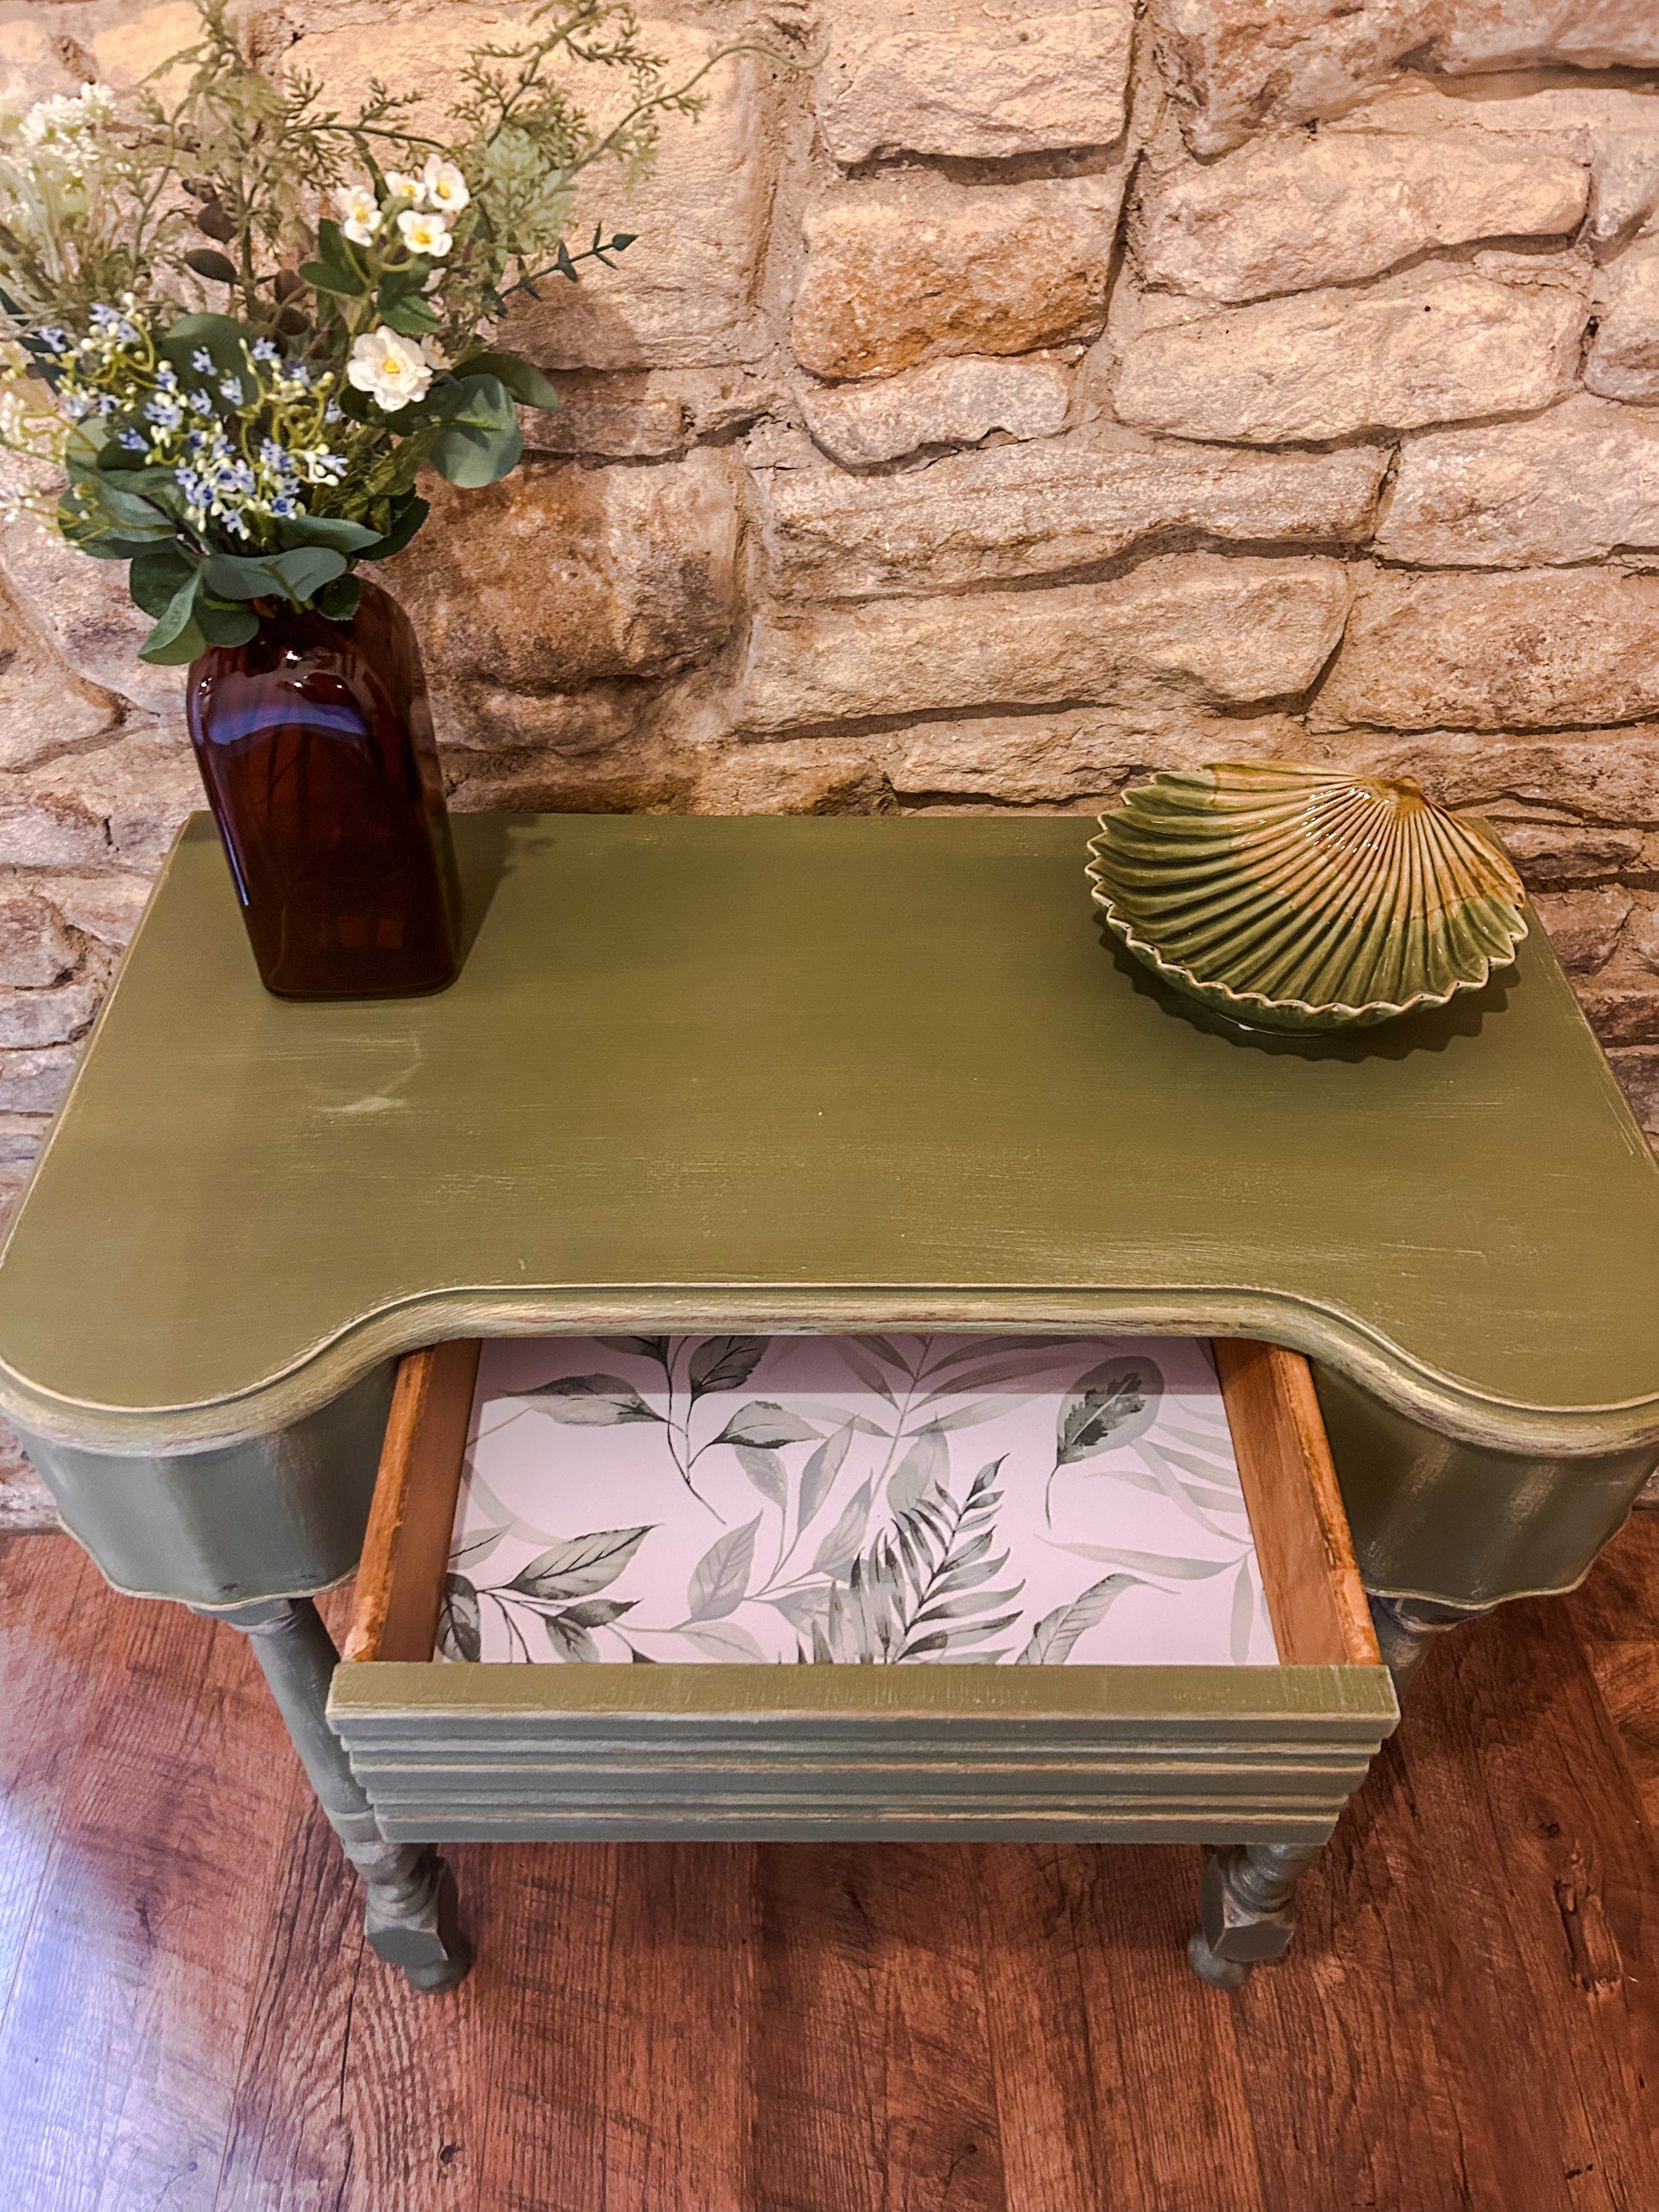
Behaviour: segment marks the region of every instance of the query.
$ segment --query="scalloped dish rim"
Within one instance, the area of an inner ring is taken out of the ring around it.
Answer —
[[[1187,988],[1201,1001],[1217,998],[1255,1012],[1282,1010],[1332,1026],[1375,1026],[1411,1012],[1441,1008],[1460,994],[1484,988],[1494,973],[1513,965],[1531,927],[1526,907],[1516,909],[1516,929],[1507,958],[1485,957],[1480,975],[1459,979],[1443,994],[1423,990],[1404,1001],[1370,1000],[1356,1006],[1342,1001],[1316,1003],[1293,999],[1271,999],[1261,994],[1239,992],[1224,981],[1210,980],[1167,958],[1154,943],[1140,936],[1120,912],[1103,881],[1103,845],[1108,835],[1108,814],[1097,816],[1098,828],[1085,847],[1091,857],[1085,867],[1092,903],[1129,951],[1175,987]]]

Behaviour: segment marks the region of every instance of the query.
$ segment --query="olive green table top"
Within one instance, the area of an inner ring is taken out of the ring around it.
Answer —
[[[193,820],[171,858],[0,1262],[0,1404],[34,1434],[106,1452],[157,1453],[264,1434],[324,1404],[390,1353],[448,1334],[558,1328],[1043,1324],[1261,1334],[1304,1348],[1443,1434],[1522,1452],[1601,1453],[1659,1437],[1659,1173],[1540,931],[1506,978],[1449,1008],[1346,1037],[1252,1039],[1169,994],[1103,939],[1086,896],[1083,818],[461,818],[456,824],[476,933],[460,981],[438,998],[373,1004],[287,1004],[260,988],[211,824]]]

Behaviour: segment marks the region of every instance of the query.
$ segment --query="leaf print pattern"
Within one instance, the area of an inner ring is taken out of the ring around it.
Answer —
[[[437,1638],[440,1656],[460,1662],[902,1664],[1273,1663],[1275,1654],[1224,1413],[1206,1346],[1193,1341],[869,1334],[842,1338],[617,1336],[493,1343],[484,1349]]]

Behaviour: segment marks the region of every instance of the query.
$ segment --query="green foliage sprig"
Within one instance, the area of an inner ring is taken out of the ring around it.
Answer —
[[[142,657],[172,663],[252,636],[260,605],[283,601],[345,621],[356,608],[356,564],[401,550],[427,517],[416,478],[427,465],[459,487],[482,487],[510,472],[523,451],[516,405],[555,409],[558,395],[534,364],[490,341],[514,296],[626,250],[634,234],[599,229],[579,252],[565,241],[579,174],[597,161],[614,162],[630,182],[651,165],[663,116],[700,113],[699,84],[730,46],[675,86],[618,0],[553,0],[528,16],[522,40],[479,47],[465,65],[441,138],[418,127],[420,97],[375,81],[349,114],[326,105],[323,87],[301,69],[268,71],[222,0],[198,0],[201,39],[165,67],[171,99],[149,83],[124,103],[101,85],[46,100],[0,130],[0,444],[66,471],[68,489],[13,495],[94,557],[129,561],[133,599],[156,619]],[[570,65],[620,74],[629,96],[619,119],[602,127],[574,99]]]

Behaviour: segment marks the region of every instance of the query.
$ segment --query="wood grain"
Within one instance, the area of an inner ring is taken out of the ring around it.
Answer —
[[[1281,1661],[1289,1665],[1380,1664],[1380,1657],[1355,1559],[1345,1511],[1307,1361],[1302,1355],[1274,1345],[1216,1339],[1214,1352],[1270,1615]]]
[[[1641,1516],[1573,1598],[1521,1605],[1442,1639],[1426,1659],[1404,1723],[1303,1889],[1294,1949],[1231,1998],[1200,1985],[1180,1956],[1196,1899],[1198,1854],[1177,1848],[569,1844],[463,1849],[456,1856],[480,1965],[454,1996],[416,2000],[362,1946],[358,1891],[313,1806],[240,1638],[102,1589],[66,1538],[22,1537],[0,1553],[7,1613],[0,1649],[0,1959],[13,1962],[0,2027],[9,2199],[24,2212],[1650,2212],[1659,2117],[1659,1845],[1651,1814],[1651,1700],[1640,1655],[1659,1650],[1659,1518]]]
[[[432,1657],[481,1346],[477,1340],[461,1340],[428,1347],[401,1361],[356,1582],[356,1602],[342,1656],[349,1660],[428,1660]]]

